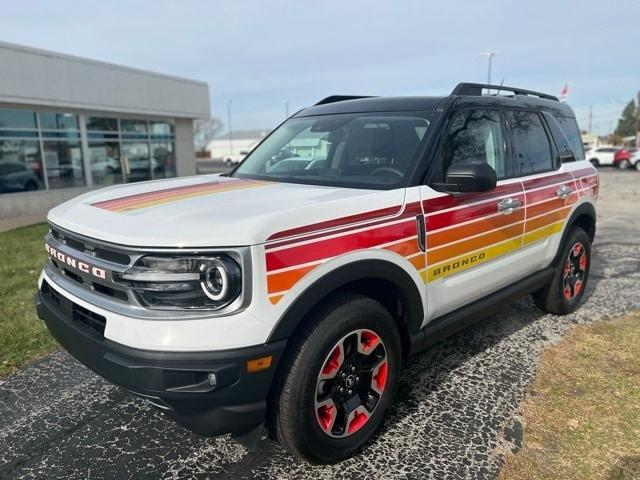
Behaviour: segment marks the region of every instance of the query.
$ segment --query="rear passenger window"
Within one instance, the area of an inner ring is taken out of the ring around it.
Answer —
[[[568,140],[576,160],[584,160],[585,158],[584,150],[581,135],[576,121],[574,118],[566,117],[561,117],[555,117],[563,132]]]
[[[560,160],[564,163],[576,160],[573,150],[565,134],[554,116],[546,112],[543,113],[559,155]]]
[[[541,120],[538,114],[533,112],[515,111],[509,111],[507,114],[507,121],[512,133],[513,159],[513,164],[514,176],[523,176],[551,170],[555,167],[548,137]]]
[[[456,163],[487,163],[495,169],[498,179],[506,177],[504,146],[499,112],[490,110],[466,110],[456,113],[449,126],[443,148],[444,162],[447,166]]]

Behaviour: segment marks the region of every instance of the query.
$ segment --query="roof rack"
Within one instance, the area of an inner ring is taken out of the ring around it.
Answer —
[[[473,83],[459,83],[450,94],[453,95],[482,96],[482,89],[514,92],[515,95],[534,96],[545,99],[555,101],[560,101],[557,97],[551,95],[529,90],[501,85],[496,85]]]
[[[359,96],[337,95],[332,95],[321,100],[313,105],[316,106],[323,105],[333,103],[350,100],[368,98],[374,98],[371,96]]]

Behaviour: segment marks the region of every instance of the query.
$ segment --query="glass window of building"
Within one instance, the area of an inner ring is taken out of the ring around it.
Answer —
[[[164,122],[150,122],[150,132],[151,136],[156,138],[160,137],[163,139],[170,137],[173,133],[171,124]]]
[[[122,142],[122,154],[128,181],[132,182],[150,180],[151,178],[151,164],[149,156],[149,144],[146,142]]]
[[[44,188],[43,172],[42,167],[38,140],[6,140],[0,139],[0,193],[11,193],[38,190]]]
[[[79,141],[49,140],[43,141],[43,152],[44,162],[50,190],[51,189],[85,186],[81,147]]]
[[[37,129],[36,120],[34,112],[18,110],[4,110],[0,109],[0,128],[4,129],[8,128],[25,129]]]
[[[86,126],[88,131],[96,131],[103,132],[118,131],[118,124],[117,119],[113,118],[103,117],[97,117],[89,116],[86,120]]]
[[[72,130],[76,131],[79,129],[78,122],[78,118],[76,115],[67,113],[59,113],[39,112],[40,128],[44,130]]]
[[[147,126],[147,122],[139,120],[129,120],[121,119],[120,121],[121,129],[123,137],[136,138],[146,138],[148,133]]]
[[[151,142],[151,148],[153,175],[154,179],[175,177],[176,173],[175,158],[173,150],[173,143],[169,141],[167,142]]]
[[[120,146],[119,142],[115,142],[101,141],[99,142],[89,141],[89,158],[92,177],[95,186],[105,186],[122,183],[124,179],[121,165],[120,152]]]

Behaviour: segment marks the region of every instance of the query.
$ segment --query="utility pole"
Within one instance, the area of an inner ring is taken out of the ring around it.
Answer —
[[[588,124],[588,132],[591,133],[592,131],[592,122],[593,112],[592,114],[593,107],[591,106],[589,107]]]
[[[232,121],[231,110],[232,102],[231,100],[227,100],[226,104],[227,110],[227,117],[229,129],[229,143],[230,155],[233,155],[233,140]]]
[[[289,102],[288,100],[284,100],[285,112],[285,119],[288,119],[289,117]]]
[[[498,52],[496,51],[486,51],[488,52],[484,52],[480,53],[480,56],[489,58],[488,59],[488,66],[487,85],[491,85],[492,62],[492,58],[498,54]]]

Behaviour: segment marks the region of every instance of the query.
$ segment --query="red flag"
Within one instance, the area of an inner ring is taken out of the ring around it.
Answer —
[[[568,95],[569,91],[568,87],[568,83],[565,82],[560,92],[560,99],[561,101],[565,101]]]

